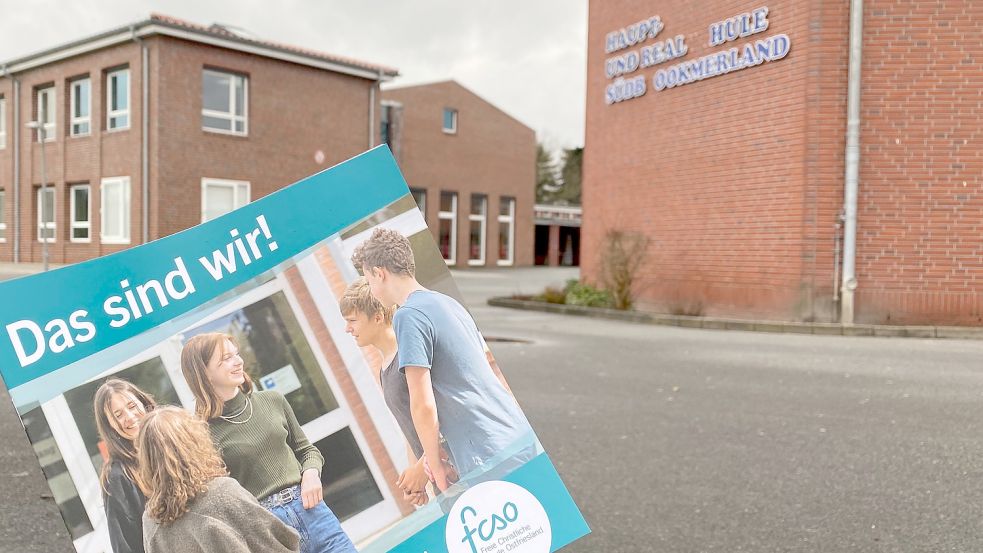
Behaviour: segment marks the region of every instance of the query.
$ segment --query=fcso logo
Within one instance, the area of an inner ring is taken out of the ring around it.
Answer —
[[[550,522],[542,505],[529,491],[515,484],[502,481],[492,481],[479,484],[467,490],[455,503],[448,516],[445,534],[448,553],[549,553],[552,539]]]

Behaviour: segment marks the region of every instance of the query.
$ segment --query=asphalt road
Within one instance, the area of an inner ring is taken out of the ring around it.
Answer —
[[[475,306],[474,313],[486,335],[531,340],[532,344],[495,343],[492,349],[535,428],[593,529],[593,534],[565,550],[572,552],[835,551],[881,551],[888,552],[983,551],[979,507],[983,502],[983,342],[801,336],[646,326]],[[462,289],[489,289],[500,275],[462,277]]]
[[[552,279],[560,283],[569,273],[524,270],[458,273],[459,284],[486,336],[530,342],[492,341],[492,347],[515,392],[594,532],[564,552],[837,551],[983,551],[979,507],[983,502],[983,427],[983,342],[801,336],[655,327],[495,308],[480,304],[487,295],[531,291]],[[8,399],[0,398],[0,439],[3,443],[0,485],[0,552],[72,552],[54,503],[39,497],[48,491]]]

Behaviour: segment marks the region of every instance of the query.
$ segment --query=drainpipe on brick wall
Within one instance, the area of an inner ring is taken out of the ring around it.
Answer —
[[[374,136],[375,126],[375,116],[376,91],[379,87],[382,75],[380,71],[376,79],[370,87],[369,104],[369,124],[369,133],[368,144],[369,150],[375,146]]]
[[[141,194],[142,202],[141,209],[142,219],[141,231],[142,243],[149,243],[149,87],[148,48],[144,40],[136,35],[135,25],[130,27],[133,40],[141,46],[142,99],[141,112],[142,125],[141,148]]]
[[[21,238],[20,225],[20,176],[20,138],[21,134],[20,113],[20,80],[10,74],[13,81],[13,110],[13,170],[14,174],[13,181],[13,262],[20,263]],[[3,73],[7,75],[6,66]]]
[[[840,319],[841,324],[852,325],[854,321],[854,296],[857,285],[855,261],[856,257],[858,183],[860,150],[859,143],[860,127],[861,73],[863,17],[863,0],[851,0],[849,47],[847,132],[845,159],[844,222],[843,270],[841,290]]]

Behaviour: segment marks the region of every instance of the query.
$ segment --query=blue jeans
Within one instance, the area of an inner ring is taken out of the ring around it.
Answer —
[[[311,509],[304,509],[302,498],[298,498],[288,503],[280,506],[274,507],[269,511],[286,524],[298,532],[300,536],[300,553],[358,553],[350,539],[341,527],[340,522],[334,514],[323,501]]]

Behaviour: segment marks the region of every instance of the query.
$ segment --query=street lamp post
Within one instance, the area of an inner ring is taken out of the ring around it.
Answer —
[[[25,124],[28,128],[36,130],[41,146],[41,196],[39,204],[39,227],[44,229],[42,243],[42,252],[43,270],[46,272],[49,268],[49,252],[48,245],[49,239],[46,232],[48,229],[44,220],[44,205],[47,195],[46,163],[45,152],[45,145],[46,137],[44,125],[38,121],[32,121]],[[52,207],[52,216],[54,216],[54,204]]]

